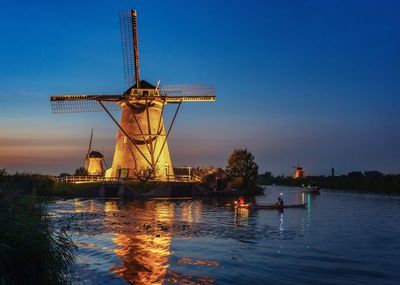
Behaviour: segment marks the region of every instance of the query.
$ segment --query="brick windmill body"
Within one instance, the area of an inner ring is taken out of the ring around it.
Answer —
[[[159,180],[169,180],[174,178],[173,168],[168,145],[168,138],[178,112],[182,102],[215,102],[214,89],[211,85],[166,85],[159,87],[140,79],[137,24],[137,15],[135,10],[121,12],[120,17],[125,79],[131,86],[121,95],[76,95],[52,96],[51,100],[53,112],[58,113],[94,111],[105,111],[111,118],[118,128],[117,137],[112,167],[106,171],[106,177],[124,177],[131,178],[135,176],[138,171],[149,170],[153,171]],[[164,107],[168,104],[178,104],[168,129],[166,129],[163,117]],[[121,110],[121,118],[119,122],[111,112]]]
[[[167,176],[173,176],[173,169],[168,146],[162,112],[163,112],[164,104],[162,98],[157,98],[149,100],[147,96],[141,95],[143,98],[120,102],[121,112],[121,129],[118,131],[114,157],[111,169],[107,172],[107,176],[112,177],[119,177],[132,176],[132,171],[138,171],[153,168],[163,178],[167,178]],[[147,93],[149,96],[156,97],[156,87],[142,80],[138,89],[136,84],[126,92],[134,94],[140,94]],[[128,139],[129,135],[133,142]],[[164,171],[167,166],[168,170]]]

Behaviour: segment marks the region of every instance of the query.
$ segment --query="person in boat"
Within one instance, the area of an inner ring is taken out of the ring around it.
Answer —
[[[240,196],[237,202],[238,205],[244,205],[245,203],[243,196]]]
[[[274,204],[279,207],[283,207],[284,205],[284,203],[282,197],[279,196],[276,203]]]

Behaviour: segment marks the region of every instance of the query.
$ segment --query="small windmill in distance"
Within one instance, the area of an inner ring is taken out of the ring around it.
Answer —
[[[105,171],[104,164],[103,165],[104,159],[104,158],[103,154],[97,151],[92,150],[93,131],[92,127],[91,133],[88,151],[86,154],[85,159],[85,165],[84,169],[86,174],[89,175],[104,175]]]
[[[300,159],[297,164],[297,166],[295,166],[291,167],[295,169],[294,175],[293,173],[293,178],[296,179],[303,178],[304,176],[304,172],[303,167],[300,166]]]

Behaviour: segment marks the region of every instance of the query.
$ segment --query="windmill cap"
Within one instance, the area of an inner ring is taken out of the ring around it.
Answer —
[[[140,88],[138,89],[149,89],[153,90],[157,87],[148,82],[144,80],[140,80]],[[126,90],[124,94],[130,94],[132,89],[137,89],[137,85],[135,84],[133,85],[129,88]]]
[[[104,157],[100,152],[96,151],[91,151],[89,154],[89,158],[102,158]]]

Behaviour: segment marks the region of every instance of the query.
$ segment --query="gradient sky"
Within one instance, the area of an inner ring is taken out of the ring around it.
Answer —
[[[138,9],[139,41],[142,79],[155,83],[160,79],[162,83],[212,83],[216,87],[217,103],[188,103],[183,105],[171,135],[170,148],[175,165],[204,165],[225,166],[227,158],[235,147],[247,147],[255,156],[261,172],[268,170],[276,174],[290,174],[298,159],[308,174],[328,174],[333,166],[338,174],[354,170],[378,170],[388,173],[400,173],[400,1],[263,1],[259,0],[235,1],[231,0],[141,1],[61,1],[39,0],[33,1],[1,0],[0,19],[0,168],[55,174],[72,171],[83,163],[91,128],[95,129],[94,146],[105,154],[107,162],[111,163],[117,129],[105,113],[51,114],[49,96],[71,93],[121,93],[126,87],[123,76],[118,14],[120,10],[134,8]],[[175,106],[169,106],[167,117],[171,118]]]

